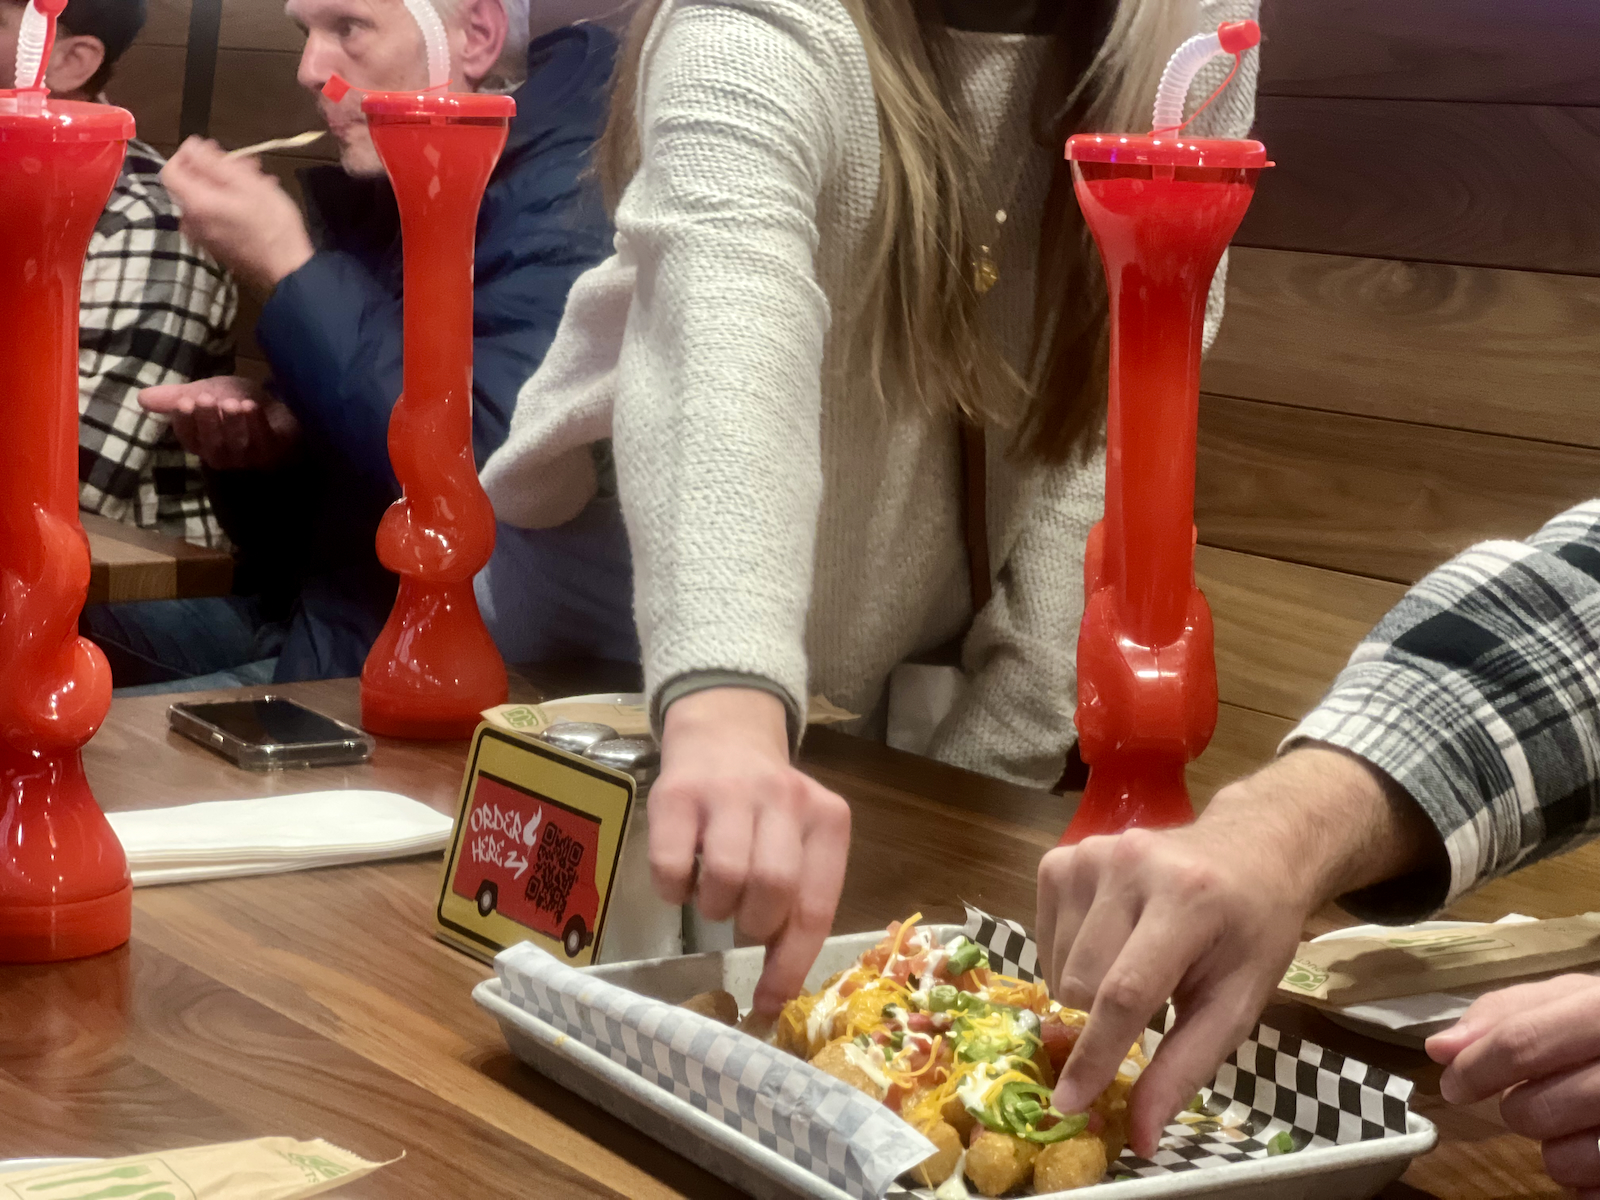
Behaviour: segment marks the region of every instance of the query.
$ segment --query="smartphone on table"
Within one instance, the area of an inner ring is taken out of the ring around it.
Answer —
[[[375,741],[364,731],[328,717],[287,698],[269,695],[259,699],[173,704],[168,711],[170,728],[223,756],[242,769],[260,771],[291,768],[360,763],[371,758]]]

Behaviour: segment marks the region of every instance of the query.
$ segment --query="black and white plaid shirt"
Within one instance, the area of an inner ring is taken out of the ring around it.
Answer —
[[[1600,834],[1600,499],[1561,514],[1525,542],[1493,541],[1474,547],[1419,581],[1358,648],[1326,697],[1284,744],[1308,737],[1346,748],[1387,772],[1417,800],[1444,838],[1450,865],[1449,887],[1389,887],[1362,894],[1361,911],[1389,920],[1422,916],[1481,883]]]
[[[205,491],[199,459],[182,450],[166,417],[145,412],[136,402],[140,389],[230,373],[233,366],[231,329],[238,305],[235,283],[210,257],[179,234],[179,212],[158,178],[164,160],[143,142],[130,141],[120,178],[90,240],[81,292],[79,357],[80,401],[79,477],[80,508],[205,546],[224,543]]]

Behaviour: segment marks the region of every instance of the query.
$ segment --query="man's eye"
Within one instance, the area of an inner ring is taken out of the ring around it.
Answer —
[[[337,36],[342,40],[346,40],[354,36],[361,29],[361,23],[353,19],[341,19],[336,26]]]

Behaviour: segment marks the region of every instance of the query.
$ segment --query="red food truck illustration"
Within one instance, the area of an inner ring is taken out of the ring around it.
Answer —
[[[474,900],[482,916],[498,911],[511,920],[561,942],[567,956],[574,958],[594,940],[600,901],[596,878],[600,820],[543,796],[517,788],[480,773],[466,821],[463,845],[452,888],[460,896]]]

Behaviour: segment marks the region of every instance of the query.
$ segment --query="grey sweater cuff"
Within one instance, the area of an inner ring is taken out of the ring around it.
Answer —
[[[729,670],[702,670],[684,673],[670,680],[657,690],[651,709],[651,724],[658,740],[661,736],[664,716],[671,704],[688,695],[713,688],[732,687],[749,688],[767,692],[777,697],[784,704],[791,756],[797,752],[804,725],[804,714],[793,697],[779,684],[763,676]]]

